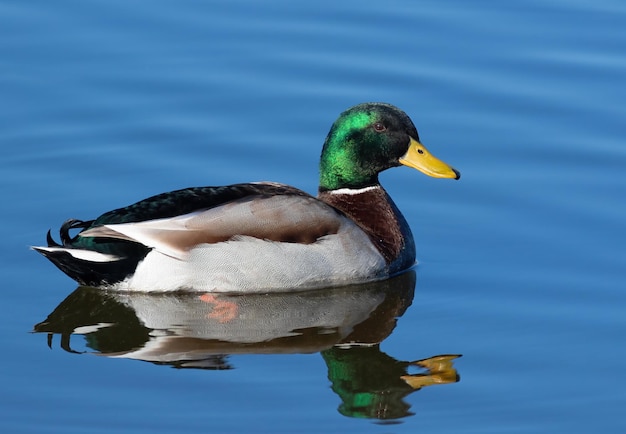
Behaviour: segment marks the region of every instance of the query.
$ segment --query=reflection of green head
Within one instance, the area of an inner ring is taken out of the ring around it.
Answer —
[[[396,419],[412,415],[409,411],[410,406],[402,399],[415,390],[400,378],[407,373],[407,363],[398,361],[381,352],[378,345],[368,347],[355,347],[344,349],[335,347],[321,352],[328,368],[328,377],[332,384],[332,390],[340,396],[342,402],[337,410],[343,415],[350,417],[382,419]]]

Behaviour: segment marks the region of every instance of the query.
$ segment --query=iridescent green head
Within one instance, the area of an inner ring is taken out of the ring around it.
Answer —
[[[461,175],[449,166],[432,156],[419,142],[418,132],[410,118],[401,110],[391,105],[383,103],[363,103],[344,111],[334,123],[325,141],[320,162],[320,191],[333,190],[341,188],[361,188],[378,184],[378,175],[381,171],[404,164],[417,169],[431,176],[458,179]]]

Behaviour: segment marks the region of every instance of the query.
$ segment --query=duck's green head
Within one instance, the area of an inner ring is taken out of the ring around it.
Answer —
[[[391,105],[383,103],[363,103],[344,111],[334,123],[325,141],[320,162],[320,191],[333,190],[341,188],[360,188],[378,184],[378,173],[389,168],[404,165],[415,168],[432,177],[460,179],[460,173],[428,152],[426,148],[420,143],[418,133],[411,119],[401,110]]]

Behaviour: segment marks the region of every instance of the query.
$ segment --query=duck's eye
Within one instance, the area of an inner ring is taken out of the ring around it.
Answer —
[[[382,132],[386,130],[387,129],[385,125],[379,122],[378,122],[373,125],[374,130],[378,132]]]

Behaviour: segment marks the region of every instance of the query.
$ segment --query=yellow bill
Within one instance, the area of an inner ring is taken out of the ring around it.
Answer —
[[[447,178],[460,179],[460,172],[459,172],[447,164],[433,156],[421,143],[411,137],[409,148],[406,154],[399,159],[399,162],[404,165],[416,169],[429,176],[437,178]]]

